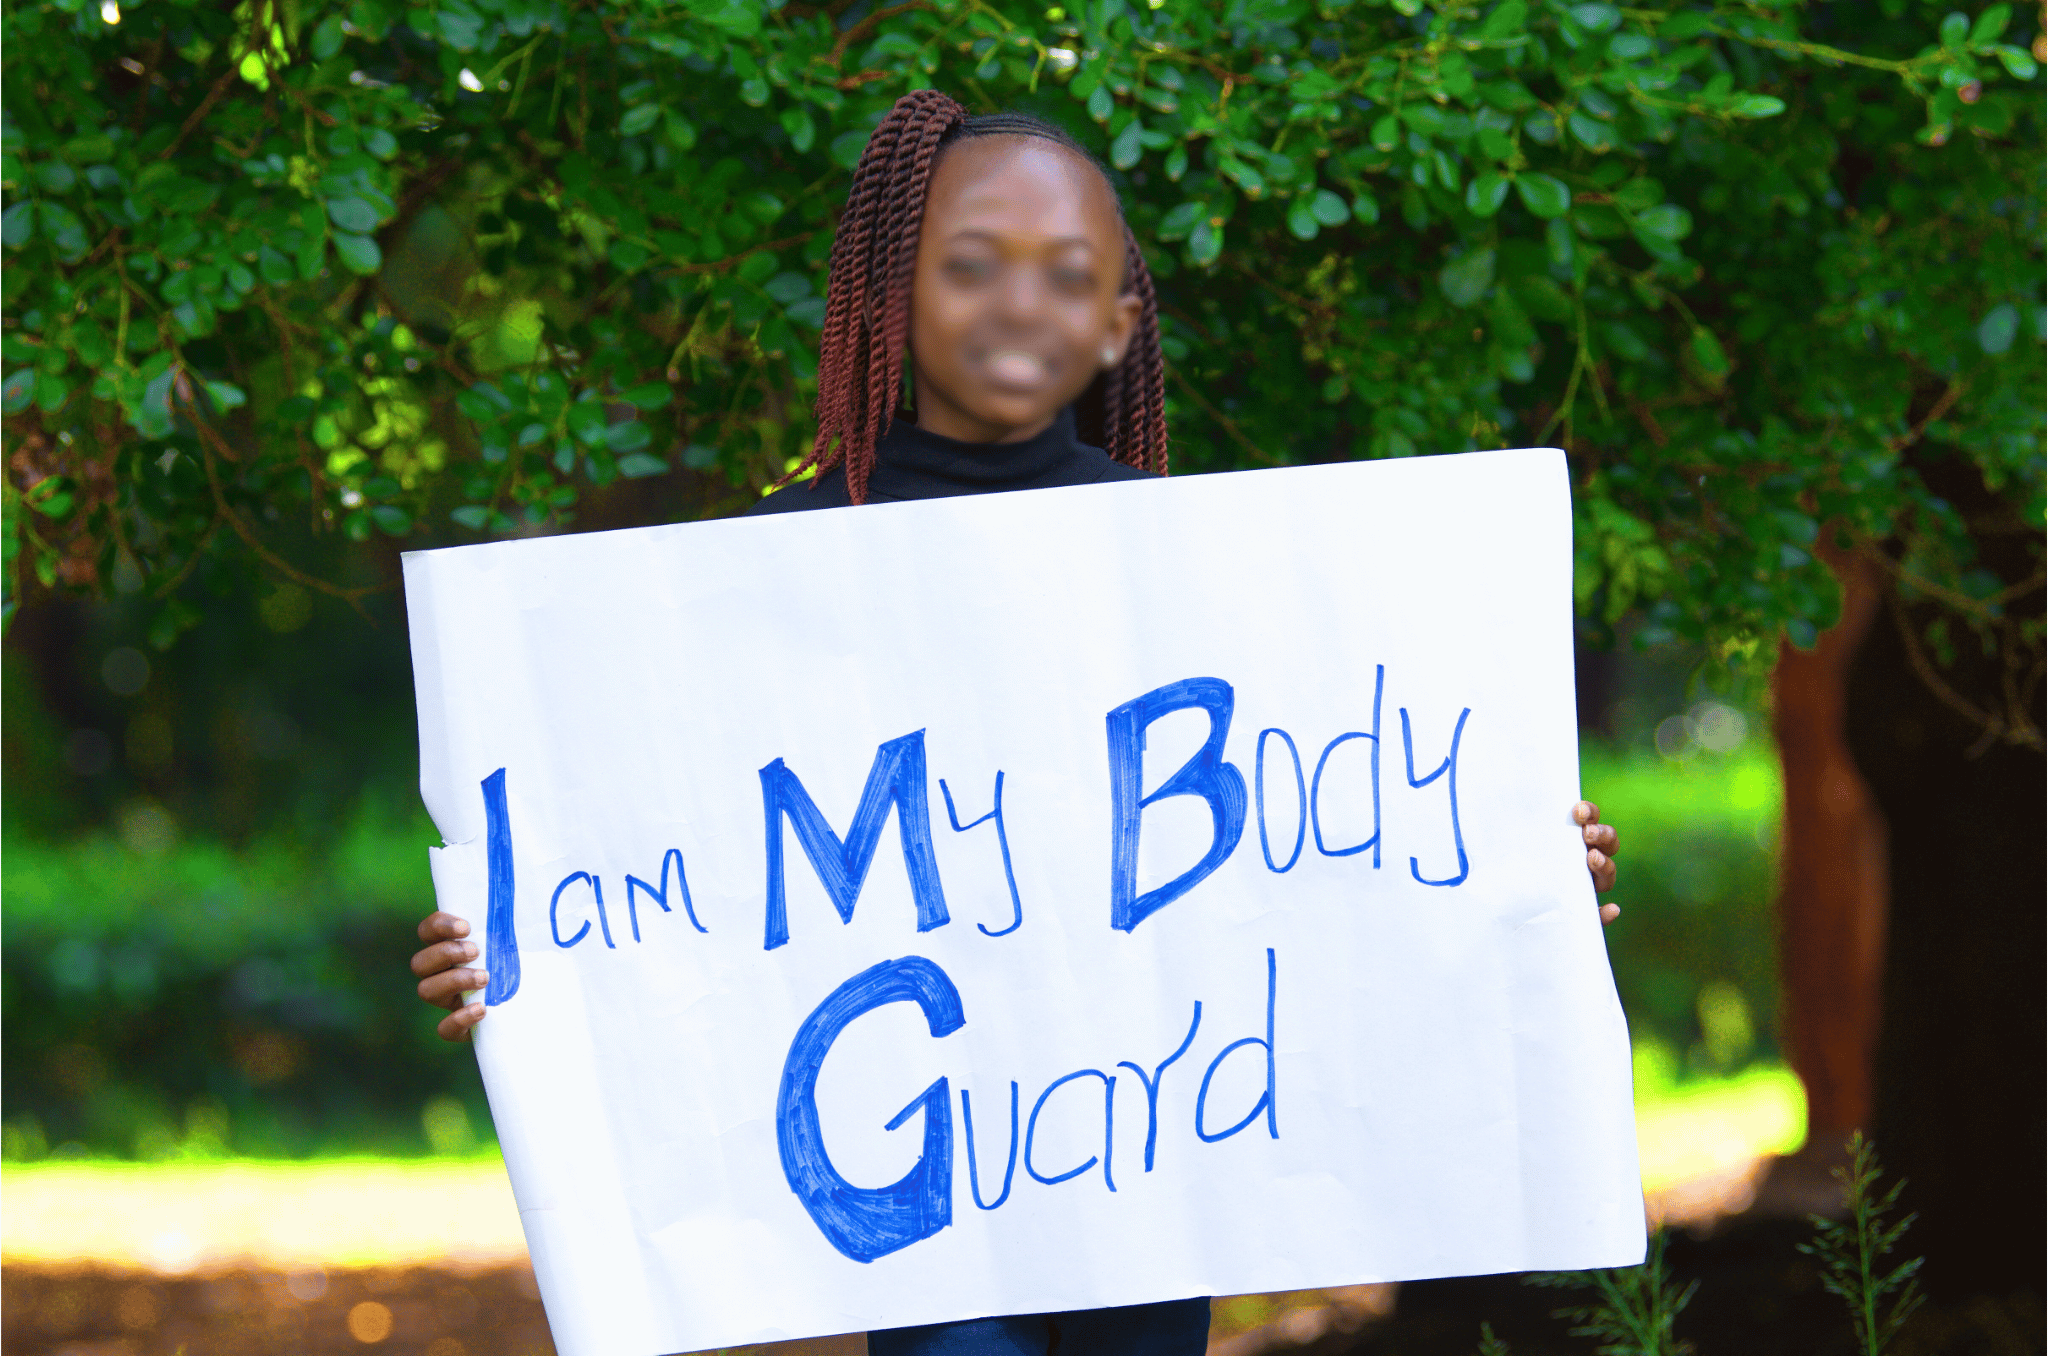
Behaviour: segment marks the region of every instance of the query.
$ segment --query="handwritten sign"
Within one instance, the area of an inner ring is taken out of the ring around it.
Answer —
[[[476,1049],[556,1340],[565,1353],[657,1353],[971,1317],[1441,1275],[1635,1263],[1644,1245],[1625,1038],[1577,833],[1568,474],[1556,451],[1519,451],[1059,489],[471,546],[406,557],[426,801],[448,845],[433,854],[438,903],[480,929],[491,974]]]

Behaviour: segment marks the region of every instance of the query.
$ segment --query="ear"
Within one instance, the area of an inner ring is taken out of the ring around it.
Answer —
[[[1104,362],[1105,369],[1120,365],[1134,336],[1142,311],[1142,301],[1134,294],[1125,294],[1117,297],[1102,347],[1105,357],[1113,355],[1113,360]]]

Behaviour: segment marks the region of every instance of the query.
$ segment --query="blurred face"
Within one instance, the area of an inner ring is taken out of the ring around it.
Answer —
[[[1111,190],[1092,166],[1058,144],[1022,135],[961,141],[945,150],[932,172],[916,260],[910,333],[918,424],[931,432],[971,443],[1021,442],[1040,432],[1106,368],[1122,361],[1141,307],[1135,296],[1120,296],[1124,255],[1121,223]]]

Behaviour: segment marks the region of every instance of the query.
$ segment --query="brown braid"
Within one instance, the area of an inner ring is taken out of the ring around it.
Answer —
[[[815,478],[843,463],[850,500],[864,504],[877,446],[901,400],[916,255],[932,167],[941,148],[957,139],[1015,134],[1053,141],[1079,154],[1102,173],[1099,163],[1059,128],[1032,117],[1008,113],[971,118],[957,102],[934,90],[920,90],[902,96],[873,131],[858,163],[830,257],[827,303],[818,370],[817,435],[811,453],[781,483],[809,474]],[[1075,402],[1079,440],[1102,447],[1116,460],[1164,475],[1168,469],[1162,360],[1154,285],[1135,239],[1125,225],[1124,291],[1141,299],[1141,317],[1121,364],[1101,374]]]

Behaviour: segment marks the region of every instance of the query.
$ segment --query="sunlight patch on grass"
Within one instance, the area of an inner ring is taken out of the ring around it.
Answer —
[[[149,1163],[83,1160],[10,1164],[0,1171],[0,1201],[5,1201],[0,1256],[10,1263],[126,1265],[173,1274],[255,1264],[271,1267],[353,1267],[428,1262],[488,1264],[522,1260],[527,1250],[502,1162],[488,1149],[458,1158],[394,1160],[365,1157],[316,1160]],[[1636,1052],[1636,1113],[1645,1190],[1653,1192],[1797,1147],[1805,1133],[1804,1095],[1794,1074],[1778,1065],[1760,1065],[1724,1078],[1676,1081],[1669,1052],[1646,1045]]]
[[[1641,1045],[1635,1050],[1636,1113],[1641,1169],[1646,1191],[1655,1192],[1687,1181],[1724,1172],[1767,1155],[1790,1153],[1803,1143],[1806,1132],[1806,1105],[1802,1086],[1794,1072],[1777,1063],[1759,1064],[1725,1077],[1679,1081],[1671,1075],[1676,1061],[1660,1045]]]
[[[494,1158],[469,1157],[456,1160],[333,1159],[324,1161],[183,1163],[61,1161],[7,1165],[1,1172],[0,1260],[13,1262],[123,1264],[173,1274],[253,1264],[275,1267],[357,1267],[428,1261],[485,1264],[525,1259],[525,1243],[504,1167]]]

